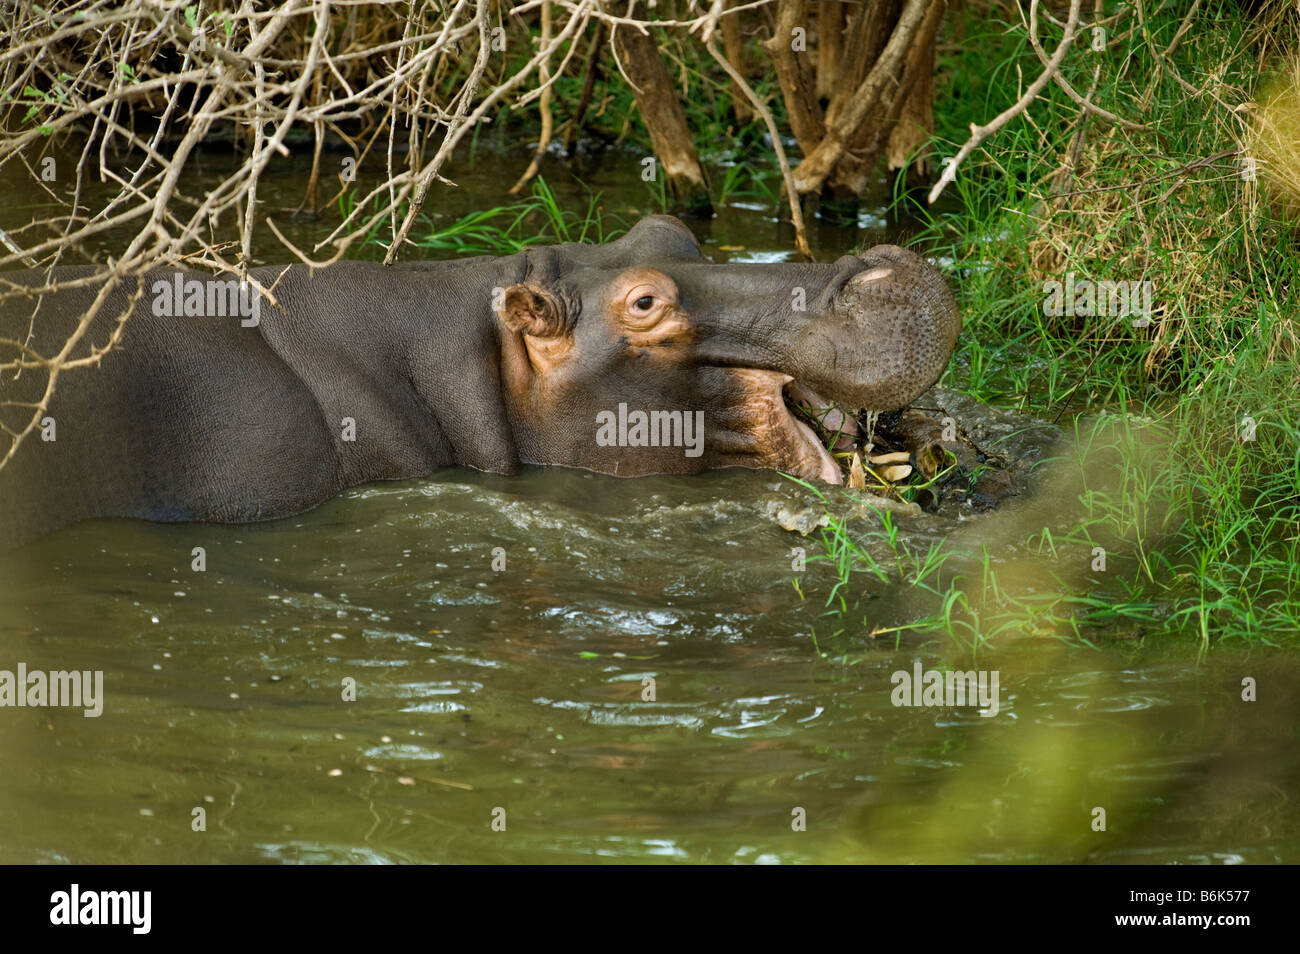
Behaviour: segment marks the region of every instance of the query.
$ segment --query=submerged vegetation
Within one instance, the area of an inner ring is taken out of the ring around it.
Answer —
[[[602,243],[618,237],[629,225],[599,209],[600,194],[590,194],[587,206],[580,212],[564,208],[544,179],[540,176],[531,183],[529,197],[509,204],[471,213],[444,227],[436,227],[423,218],[427,231],[417,235],[416,244],[430,253],[510,255],[535,245],[571,242]]]

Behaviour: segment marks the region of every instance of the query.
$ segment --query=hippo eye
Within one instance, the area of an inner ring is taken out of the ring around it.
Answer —
[[[634,308],[639,311],[648,311],[653,307],[654,297],[650,295],[646,295],[641,297],[634,302]]]

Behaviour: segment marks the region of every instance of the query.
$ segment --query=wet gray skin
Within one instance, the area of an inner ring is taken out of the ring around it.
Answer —
[[[297,514],[359,483],[422,476],[452,464],[511,475],[523,464],[556,464],[621,476],[694,473],[720,467],[768,468],[834,483],[840,472],[813,430],[788,413],[784,388],[793,383],[847,410],[903,407],[938,380],[954,347],[961,318],[940,273],[914,254],[890,245],[828,264],[705,265],[693,234],[675,218],[652,215],[618,240],[601,246],[566,244],[512,255],[384,268],[372,263],[341,263],[313,273],[304,266],[256,269],[254,280],[274,290],[275,301],[258,300],[255,323],[230,316],[155,314],[175,272],[150,273],[119,345],[96,367],[63,375],[47,413],[57,423],[57,441],[28,440],[0,475],[0,546],[17,544],[73,520],[100,516],[130,516],[159,521],[249,522]],[[53,354],[89,306],[94,286],[8,302],[0,313],[0,338],[27,341],[40,353]],[[6,426],[16,431],[44,386],[42,374],[0,376]],[[115,291],[79,351],[105,342],[135,289],[134,280]],[[619,427],[612,440],[597,427],[603,415],[661,412],[653,435]],[[14,273],[9,280],[30,286],[42,281],[38,273]],[[58,273],[62,283],[89,274],[75,267]]]

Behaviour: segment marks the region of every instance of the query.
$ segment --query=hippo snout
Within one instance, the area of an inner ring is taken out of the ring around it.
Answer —
[[[832,299],[827,311],[810,325],[801,348],[799,380],[840,405],[857,410],[888,411],[908,405],[937,382],[953,353],[961,322],[958,307],[941,273],[917,254],[894,246],[878,246],[860,256],[861,269],[849,277]]]

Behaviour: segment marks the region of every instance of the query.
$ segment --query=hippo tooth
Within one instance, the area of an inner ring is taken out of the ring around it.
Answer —
[[[893,268],[881,267],[874,268],[854,276],[851,280],[851,284],[864,284],[889,278],[893,275]]]
[[[854,452],[852,458],[848,483],[849,487],[855,489],[865,489],[865,475],[862,458],[858,452]]]
[[[787,389],[787,395],[794,403],[801,404],[811,407],[832,407],[832,402],[827,401],[811,389],[797,382],[793,382]]]
[[[890,483],[894,483],[906,479],[912,472],[911,466],[907,464],[897,464],[880,468],[879,473],[882,478]]]
[[[878,465],[896,464],[909,463],[909,454],[905,451],[899,451],[869,456],[870,463]]]
[[[807,448],[816,459],[820,470],[819,477],[823,482],[834,485],[843,485],[843,480],[839,466],[821,442],[812,428],[806,423],[791,416],[789,419],[807,442]]]

